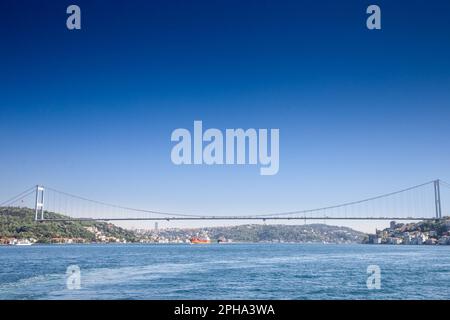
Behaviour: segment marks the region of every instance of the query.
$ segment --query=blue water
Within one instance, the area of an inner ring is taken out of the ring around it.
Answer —
[[[24,247],[5,246],[0,248],[0,299],[450,299],[450,246],[326,245],[272,244],[181,245],[39,245]],[[367,266],[376,264],[381,268],[381,290],[367,290]],[[66,285],[66,268],[71,265],[78,265],[81,271],[79,290],[69,290]]]

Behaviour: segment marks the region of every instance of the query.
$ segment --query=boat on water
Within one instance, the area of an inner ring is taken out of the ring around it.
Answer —
[[[29,246],[34,244],[35,243],[27,239],[18,239],[20,240],[15,239],[9,242],[10,245],[21,246]]]
[[[210,238],[207,236],[195,236],[191,238],[190,241],[191,244],[210,244],[211,242]]]

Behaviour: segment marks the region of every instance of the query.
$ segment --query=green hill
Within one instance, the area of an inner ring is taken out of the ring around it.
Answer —
[[[150,231],[143,236],[147,239],[164,239],[173,240],[178,239],[185,240],[197,234],[208,234],[210,238],[214,241],[221,238],[230,239],[236,242],[284,242],[307,243],[362,243],[367,236],[366,234],[349,228],[322,224],[294,225],[286,225],[276,224],[272,225],[254,224],[217,227],[195,228],[180,228],[166,229],[155,231]]]
[[[38,222],[34,221],[35,211],[27,208],[7,207],[0,207],[0,241],[5,242],[9,239],[13,238],[18,239],[35,239],[40,243],[60,242],[66,239],[74,239],[74,242],[112,242],[125,240],[128,242],[135,241],[135,237],[134,233],[109,223],[92,221],[54,221]],[[68,218],[62,215],[50,212],[45,213],[46,218]]]
[[[303,243],[313,242],[340,243],[361,243],[366,236],[364,233],[356,231],[350,228],[321,224],[310,224],[306,225],[242,225],[238,226],[209,228],[211,235],[217,238],[222,236],[226,238],[230,238],[237,241],[254,242],[268,242],[277,241]]]

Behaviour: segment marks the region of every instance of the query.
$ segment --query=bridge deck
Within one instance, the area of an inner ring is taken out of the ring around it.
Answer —
[[[353,217],[262,217],[228,216],[212,216],[210,217],[159,217],[115,218],[83,218],[51,219],[40,219],[37,221],[49,221],[47,222],[56,221],[54,222],[63,221],[131,221],[144,221],[146,220],[153,221],[199,220],[259,220],[263,221],[270,220],[404,220],[408,221],[431,220],[440,220],[436,218],[424,217]]]

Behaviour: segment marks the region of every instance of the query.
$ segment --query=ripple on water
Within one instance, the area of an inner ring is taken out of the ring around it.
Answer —
[[[0,268],[9,272],[0,276],[0,299],[204,299],[419,299],[450,299],[450,247],[335,245],[234,244],[229,246],[212,245],[195,247],[182,245],[162,246],[129,245],[111,246],[38,246],[24,250],[17,248],[0,249]],[[374,291],[368,290],[366,286],[367,275],[366,269],[369,264],[378,264],[382,271],[382,289]],[[81,269],[81,290],[68,290],[66,286],[66,267],[77,263]]]

